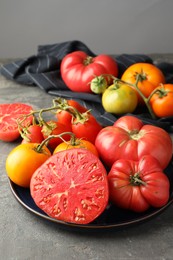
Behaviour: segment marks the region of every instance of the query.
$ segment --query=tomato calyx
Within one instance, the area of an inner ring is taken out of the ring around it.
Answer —
[[[142,131],[137,130],[133,129],[135,130],[129,131],[129,135],[131,139],[136,140],[138,140],[145,135],[145,131],[140,130]]]
[[[166,90],[163,85],[162,83],[161,88],[157,89],[156,90],[153,94],[157,94],[159,98],[162,98],[166,96],[171,92],[173,91]]]
[[[135,78],[137,82],[143,82],[141,81],[147,80],[147,74],[142,71],[144,70],[141,70],[141,73],[137,73],[136,71]]]
[[[134,186],[136,186],[145,185],[146,187],[146,183],[141,179],[140,174],[139,172],[134,173],[136,174],[131,174],[130,177],[130,184]]]
[[[48,136],[51,135],[52,131],[57,127],[57,124],[53,121],[49,121],[47,124],[45,121],[44,125],[44,129],[43,127],[44,133],[47,137]]]
[[[90,65],[89,64],[93,63],[93,57],[92,56],[88,56],[84,59],[83,64],[86,66]]]
[[[76,137],[74,133],[72,136],[71,134],[71,137],[70,141],[66,142],[68,144],[75,147],[75,146],[79,146],[81,142],[81,139],[77,138]]]
[[[108,86],[107,80],[106,80],[104,76],[100,75],[102,76],[97,76],[94,78],[93,79],[90,83],[90,87],[91,91],[95,93],[96,94],[101,94],[105,91]]]

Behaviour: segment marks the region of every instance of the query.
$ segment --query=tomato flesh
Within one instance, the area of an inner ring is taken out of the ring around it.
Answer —
[[[52,156],[33,174],[30,185],[31,194],[37,206],[43,210],[48,215],[56,219],[71,223],[84,224],[90,223],[102,213],[106,207],[108,202],[108,187],[107,174],[105,168],[98,158],[89,151],[80,148],[78,149],[72,149],[59,152]]]
[[[28,114],[32,111],[32,107],[26,104],[18,103],[12,103],[10,104],[0,104],[0,140],[7,142],[11,142],[17,139],[20,135],[18,128],[17,120],[20,116]],[[23,122],[22,126],[26,126],[26,125],[31,123],[32,119],[32,116],[30,116]]]

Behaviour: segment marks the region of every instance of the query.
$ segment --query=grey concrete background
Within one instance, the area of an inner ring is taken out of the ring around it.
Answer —
[[[72,40],[80,40],[87,44],[95,53],[110,53],[114,54],[127,53],[172,53],[173,31],[172,20],[173,0],[86,0],[29,0],[0,0],[0,58],[24,57],[36,54],[38,45],[50,44]]]
[[[36,215],[32,214],[18,203],[11,192],[5,170],[5,163],[7,155],[17,143],[6,143],[0,142],[0,259],[5,260],[97,260],[173,260],[173,204],[160,215],[145,223],[131,227],[113,231],[109,230],[102,233],[93,232],[89,233],[84,232],[80,233],[72,230],[65,230],[56,224],[51,222],[45,221]],[[15,102],[22,102],[29,103],[40,108],[49,105],[53,97],[47,94],[37,87],[22,86],[6,79],[0,75],[0,103]],[[162,61],[173,62],[173,55],[168,54],[166,55],[151,55],[157,61]],[[0,64],[6,62],[8,60],[0,60]]]

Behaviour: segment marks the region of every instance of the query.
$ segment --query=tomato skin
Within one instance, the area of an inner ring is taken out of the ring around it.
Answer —
[[[31,125],[27,128],[27,132],[28,133],[24,134],[24,139],[23,137],[22,143],[41,143],[44,139],[42,132],[42,127],[39,125]]]
[[[81,51],[75,51],[65,56],[62,61],[60,69],[62,78],[65,83],[70,90],[77,92],[85,92],[90,93],[92,92],[90,88],[90,83],[94,77],[99,76],[103,74],[111,74],[115,76],[119,75],[118,74],[118,66],[116,62],[113,58],[108,55],[106,55],[102,54],[95,57],[91,57],[86,54],[85,52]]]
[[[173,84],[161,84],[160,86],[155,89],[157,89],[161,91],[161,93],[157,92],[154,94],[150,100],[150,103],[154,113],[157,117],[164,117],[173,116]]]
[[[56,117],[59,123],[61,123],[65,125],[71,125],[72,121],[72,116],[68,111],[62,110],[58,110],[56,114]],[[76,109],[81,113],[83,113],[87,111],[87,108],[86,108],[76,101],[74,100],[67,100],[68,105],[75,108]]]
[[[39,144],[37,143],[24,143],[26,144],[21,144],[15,147],[9,154],[6,160],[6,170],[7,174],[11,181],[12,181],[16,184],[22,187],[28,188],[30,185],[30,180],[32,175],[37,168],[41,165],[52,155],[46,146],[44,146],[42,151],[37,153],[36,149]]]
[[[95,142],[96,137],[98,133],[99,133],[102,128],[102,127],[97,121],[93,115],[89,114],[88,114],[89,116],[87,120],[83,123],[81,122],[77,122],[75,118],[73,121],[72,127],[72,131],[76,136],[77,138],[81,138],[90,142],[94,144]]]
[[[66,142],[63,142],[58,145],[55,149],[53,153],[54,154],[61,151],[71,149],[81,148],[82,149],[86,149],[90,151],[98,157],[99,157],[98,152],[96,148],[93,143],[90,142],[86,140],[79,139],[75,141],[76,143],[77,144],[73,144],[72,145],[70,141]]]
[[[170,135],[162,128],[151,125],[144,125],[138,118],[131,116],[122,116],[115,122],[113,126],[109,126],[102,129],[97,136],[95,141],[95,145],[98,151],[100,156],[105,164],[111,167],[114,162],[119,159],[128,159],[136,161],[145,155],[149,154],[156,158],[160,163],[162,170],[166,168],[170,161],[172,156],[172,141]]]
[[[121,84],[117,83],[119,84],[114,84],[107,88],[104,92],[102,96],[102,104],[105,110],[106,111],[110,113],[121,115],[122,114],[135,112],[133,111],[136,109],[138,102],[136,91],[126,84]]]
[[[161,70],[154,65],[153,64],[145,63],[135,63],[127,68],[120,79],[124,81],[133,84],[137,81],[136,80],[137,75],[140,75],[140,79],[138,83],[138,87],[141,91],[145,97],[148,97],[155,88],[161,83],[165,83],[165,77]],[[141,95],[137,94],[138,96],[139,104],[144,104],[143,99],[139,96]]]
[[[109,188],[110,194],[110,200],[115,204],[120,207],[131,210],[137,212],[142,212],[147,210],[150,206],[157,207],[162,207],[167,203],[169,199],[169,195],[170,183],[168,177],[164,173],[157,160],[153,156],[147,155],[143,157],[138,161],[135,161],[123,159],[117,160],[113,165],[108,175]]]
[[[24,115],[24,116],[30,113],[33,109],[31,106],[23,103],[11,103],[7,104],[0,104],[0,140],[1,140],[5,142],[12,142],[19,138],[21,136],[20,135],[17,122],[16,120],[20,118],[23,119],[22,115]],[[31,116],[29,116],[24,122],[23,120],[22,126],[24,127],[32,122],[33,117]]]
[[[44,139],[45,139],[51,135],[57,135],[61,134],[65,132],[71,132],[71,126],[62,124],[56,121],[52,120],[50,120],[49,122],[48,120],[47,125],[46,125],[43,125],[42,130],[43,135]],[[48,145],[53,151],[63,140],[61,138],[57,137],[49,140]],[[69,134],[64,134],[62,137],[64,140],[69,141],[71,137]],[[50,128],[47,127],[47,126],[48,125]]]
[[[101,214],[105,209],[108,203],[109,195],[107,173],[103,165],[96,155],[87,150],[78,148],[79,149],[71,149],[59,152],[50,157],[43,165],[36,170],[31,179],[30,187],[31,195],[37,206],[42,209],[45,213],[53,218],[70,223],[81,224],[87,224],[91,222]]]

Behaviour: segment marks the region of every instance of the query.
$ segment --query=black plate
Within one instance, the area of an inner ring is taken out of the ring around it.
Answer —
[[[151,219],[164,211],[167,207],[171,205],[173,201],[173,159],[165,171],[165,172],[168,177],[170,181],[170,198],[167,204],[162,207],[157,209],[155,208],[151,208],[143,213],[136,213],[118,208],[113,205],[109,204],[105,211],[93,222],[89,224],[85,225],[75,224],[65,222],[54,219],[46,215],[42,210],[37,207],[32,198],[30,194],[30,190],[25,188],[20,187],[9,180],[11,190],[13,194],[19,203],[25,207],[26,209],[40,217],[52,222],[54,222],[64,227],[73,228],[73,229],[94,230],[117,229],[124,227],[135,225]]]

